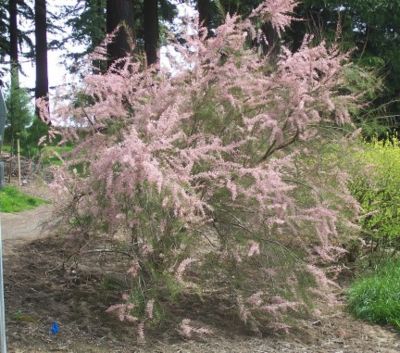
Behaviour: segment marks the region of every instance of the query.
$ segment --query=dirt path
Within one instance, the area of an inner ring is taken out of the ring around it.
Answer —
[[[16,240],[30,241],[36,239],[45,235],[42,229],[43,223],[50,218],[51,212],[51,205],[43,205],[32,210],[19,213],[1,213],[2,237],[5,242]]]
[[[62,242],[53,238],[46,238],[40,225],[50,217],[51,206],[47,205],[33,210],[17,214],[2,214],[2,225],[5,248],[5,278],[7,314],[7,329],[9,352],[21,353],[26,352],[117,353],[236,353],[400,353],[400,336],[391,329],[368,324],[355,320],[338,308],[334,312],[319,319],[305,322],[300,334],[280,338],[272,337],[262,339],[243,336],[229,337],[217,334],[203,342],[172,342],[163,338],[144,347],[137,346],[134,342],[134,330],[119,323],[111,322],[104,313],[107,304],[98,289],[99,278],[91,273],[78,272],[79,278],[71,276],[71,272],[60,269],[59,262],[63,255]],[[52,320],[57,320],[61,328],[61,333],[53,337],[48,333]]]
[[[1,223],[1,232],[3,243],[3,253],[5,258],[12,256],[17,252],[20,247],[36,239],[45,238],[48,232],[43,227],[44,223],[50,219],[52,209],[50,205],[44,205],[28,211],[17,213],[0,213]]]
[[[41,238],[46,236],[48,232],[44,230],[43,225],[50,219],[52,210],[52,205],[49,203],[27,211],[16,213],[0,213],[1,227],[4,250],[5,254],[13,249],[15,246],[24,244],[35,239]],[[51,202],[54,197],[49,191],[48,185],[40,179],[36,179],[27,185],[21,187],[21,191],[28,194]],[[16,185],[15,181],[11,184],[16,186]]]

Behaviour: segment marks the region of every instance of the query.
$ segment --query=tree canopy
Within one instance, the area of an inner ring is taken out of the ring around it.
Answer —
[[[10,57],[16,60],[36,57],[37,72],[36,97],[47,95],[46,80],[46,51],[55,48],[66,48],[68,43],[80,48],[69,50],[64,53],[65,57],[76,60],[89,53],[104,40],[106,34],[111,28],[123,21],[128,22],[132,30],[131,40],[128,35],[114,47],[125,47],[124,51],[133,43],[121,43],[133,40],[136,52],[142,53],[150,65],[159,61],[159,47],[163,45],[167,28],[176,18],[181,1],[161,0],[143,1],[123,0],[110,3],[107,12],[107,0],[83,0],[67,6],[58,6],[62,9],[56,13],[52,13],[55,2],[40,0],[32,1],[0,0],[0,59],[5,63]],[[259,23],[269,44],[266,48],[266,54],[272,48],[276,48],[282,39],[295,51],[299,49],[306,33],[311,33],[315,38],[315,44],[323,40],[332,43],[337,41],[342,49],[352,51],[352,61],[363,67],[371,69],[383,77],[384,89],[379,96],[371,97],[372,105],[381,115],[392,116],[389,125],[398,129],[400,125],[399,113],[400,105],[397,101],[400,93],[400,20],[400,0],[304,0],[295,7],[293,17],[300,19],[295,21],[281,40],[270,26]],[[212,30],[224,21],[227,13],[232,14],[237,13],[244,17],[248,16],[261,2],[261,0],[196,0],[188,3],[199,11],[199,21],[209,28],[209,35],[213,35]],[[37,40],[33,39],[32,30],[17,27],[16,16],[22,21],[35,24]],[[116,3],[125,3],[126,9],[118,14]],[[40,19],[36,10],[47,4],[45,12]],[[53,39],[45,44],[46,33],[53,33]],[[122,51],[111,55],[115,58],[124,55]],[[77,65],[69,68],[76,70],[81,66]],[[63,26],[67,26],[71,30],[63,31]],[[287,2],[282,0],[278,4]]]

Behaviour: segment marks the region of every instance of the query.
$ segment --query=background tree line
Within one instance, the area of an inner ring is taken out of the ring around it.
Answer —
[[[92,51],[104,38],[107,33],[112,33],[118,25],[123,24],[115,37],[115,41],[108,46],[109,63],[127,54],[135,43],[135,50],[142,53],[148,65],[158,64],[159,60],[159,49],[163,42],[168,24],[173,22],[177,15],[177,6],[184,1],[152,0],[77,0],[73,5],[63,6],[56,14],[49,10],[51,2],[44,0],[0,0],[0,59],[4,63],[7,57],[12,78],[9,83],[9,94],[10,126],[8,130],[8,140],[13,140],[25,130],[25,126],[33,124],[31,129],[32,143],[36,143],[38,138],[46,128],[28,109],[29,101],[26,97],[27,93],[20,90],[19,75],[21,70],[20,57],[35,61],[36,73],[35,98],[48,97],[49,90],[48,75],[48,51],[56,48],[61,49],[68,43],[78,43],[85,50],[78,52],[69,51],[65,57],[75,60]],[[291,30],[285,34],[285,41],[289,42],[292,50],[298,50],[306,33],[313,33],[317,41],[325,39],[329,42],[338,40],[345,50],[352,50],[353,61],[359,65],[369,68],[384,78],[384,90],[380,95],[371,97],[371,105],[377,116],[391,128],[398,130],[400,123],[399,115],[400,71],[400,0],[304,0],[296,8],[295,17],[303,19],[294,22]],[[197,8],[200,22],[209,29],[209,35],[213,36],[213,31],[223,20],[227,13],[237,13],[246,16],[260,4],[260,0],[198,0],[189,2],[192,6]],[[265,53],[271,55],[278,53],[280,39],[271,26],[259,24],[268,42]],[[20,28],[21,21],[31,24],[32,29]],[[57,40],[48,41],[48,33],[56,34]],[[65,32],[60,22],[69,27],[69,31]],[[0,78],[6,73],[2,71]]]

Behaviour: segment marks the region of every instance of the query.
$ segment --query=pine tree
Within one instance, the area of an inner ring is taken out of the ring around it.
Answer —
[[[14,148],[18,138],[27,136],[27,127],[32,123],[34,115],[32,110],[31,99],[27,91],[20,87],[19,86],[17,69],[13,69],[11,77],[11,83],[10,88],[6,96],[7,116],[8,124],[5,133],[5,140],[11,143]]]
[[[96,46],[98,46],[104,39],[106,32],[106,0],[87,0],[79,2],[74,6],[64,6],[63,16],[67,16],[68,18],[65,25],[72,27],[72,34],[65,40],[81,45],[85,45],[85,49],[81,52],[76,52],[68,53],[67,56],[77,60],[82,56],[92,52]]]
[[[123,56],[124,53],[131,50],[130,44],[134,44],[136,53],[145,52],[149,63],[154,63],[158,61],[158,49],[165,33],[166,23],[170,23],[174,20],[177,13],[176,3],[166,0],[126,1],[110,1],[108,5],[106,0],[87,0],[78,2],[75,6],[64,6],[63,16],[69,18],[65,23],[72,28],[71,35],[65,40],[74,43],[85,44],[85,49],[80,52],[69,52],[66,57],[73,58],[76,62],[83,56],[93,51],[95,47],[101,43],[105,37],[106,33],[111,33],[114,28],[122,21],[126,23],[130,23],[129,27],[132,35],[133,43],[123,44],[124,49],[120,53],[114,52],[116,58]],[[122,39],[118,35],[116,40]],[[114,46],[110,46],[111,52]],[[121,7],[126,10],[120,11]],[[125,37],[123,40],[130,39]]]

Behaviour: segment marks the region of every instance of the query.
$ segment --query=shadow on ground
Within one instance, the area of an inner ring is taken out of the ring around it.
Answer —
[[[173,332],[157,333],[146,346],[137,345],[135,338],[135,329],[115,320],[104,312],[109,305],[119,302],[118,295],[110,290],[110,281],[105,281],[111,268],[107,260],[100,266],[98,260],[79,264],[75,263],[71,254],[66,255],[62,240],[57,238],[43,238],[17,245],[5,255],[5,281],[7,312],[7,330],[10,352],[69,352],[73,353],[108,352],[164,352],[168,353],[177,352],[197,353],[224,352],[251,353],[249,352],[281,353],[285,352],[336,353],[340,352],[391,353],[400,352],[400,340],[397,334],[381,327],[368,325],[352,319],[342,312],[340,308],[336,308],[318,321],[305,322],[301,336],[294,334],[284,337],[253,338],[245,335],[227,335],[222,331],[203,342],[190,342],[178,341]],[[58,321],[61,331],[56,336],[49,333],[52,321]]]

